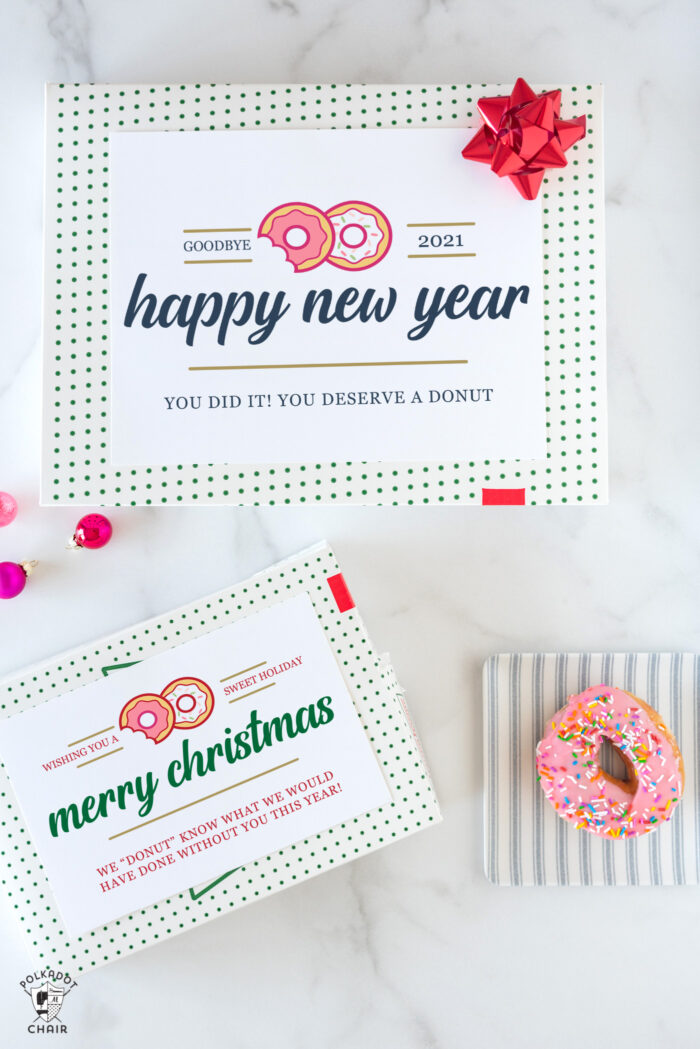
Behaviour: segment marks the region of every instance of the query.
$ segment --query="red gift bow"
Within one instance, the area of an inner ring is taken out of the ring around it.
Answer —
[[[537,95],[522,78],[518,78],[510,96],[485,97],[478,100],[478,109],[484,123],[462,151],[462,156],[470,160],[488,164],[499,177],[508,176],[525,199],[534,200],[538,194],[546,169],[567,166],[565,152],[586,134],[586,117],[582,116],[569,120],[560,119],[561,90],[556,90]]]

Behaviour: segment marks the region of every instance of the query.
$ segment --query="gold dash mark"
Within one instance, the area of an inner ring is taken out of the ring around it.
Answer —
[[[252,263],[252,258],[239,258],[237,259],[210,259],[188,260],[184,260],[184,265],[213,264],[233,264]]]
[[[237,228],[201,228],[183,229],[182,233],[221,233],[230,232],[234,233],[245,232],[252,232],[252,227],[239,227]]]
[[[432,228],[436,227],[473,226],[477,224],[473,221],[462,221],[458,222],[438,222],[416,223],[407,223],[407,228]]]
[[[102,754],[83,762],[75,766],[78,768],[83,767],[97,761],[123,750],[123,747],[119,747]]]
[[[246,668],[242,670],[229,675],[220,680],[220,683],[223,683],[234,678],[242,676],[247,673],[258,668],[266,665],[267,661],[263,661]]]
[[[469,363],[467,359],[450,359],[448,360],[421,360],[387,361],[338,362],[316,363],[307,363],[256,365],[227,365],[205,366],[189,366],[188,371],[253,370],[284,369],[327,368],[376,367],[438,365],[460,365]]]
[[[108,726],[108,727],[88,735],[66,745],[69,747],[69,748],[93,738],[96,736],[99,736],[109,731],[113,730],[116,726]]]
[[[426,253],[410,254],[406,257],[409,259],[423,259],[446,258],[458,258],[475,257],[477,253],[471,252],[466,253]]]
[[[266,685],[253,690],[244,692],[230,700],[229,699],[229,703],[232,703],[268,689],[276,684],[276,682],[273,682]]]

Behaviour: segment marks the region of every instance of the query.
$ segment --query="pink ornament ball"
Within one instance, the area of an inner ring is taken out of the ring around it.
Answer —
[[[92,513],[81,518],[76,528],[73,540],[76,546],[91,549],[99,549],[108,543],[112,536],[112,525],[106,517],[100,514]]]
[[[6,526],[13,522],[18,512],[18,506],[17,502],[13,496],[6,492],[0,491],[0,527]]]
[[[9,599],[14,597],[21,593],[26,585],[27,575],[25,571],[21,565],[13,562],[0,562],[0,599]]]

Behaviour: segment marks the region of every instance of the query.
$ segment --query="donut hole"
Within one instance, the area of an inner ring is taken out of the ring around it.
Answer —
[[[608,738],[603,735],[597,754],[597,762],[605,779],[616,784],[631,795],[635,794],[637,789],[637,777],[632,761]]]
[[[309,232],[304,228],[300,226],[290,226],[284,233],[284,241],[289,248],[298,249],[305,247],[308,243],[310,238]]]
[[[190,713],[196,707],[196,700],[191,694],[185,694],[177,698],[175,705],[180,713]]]
[[[358,248],[362,246],[367,239],[367,232],[363,227],[356,223],[351,223],[341,228],[339,235],[341,241],[347,248]]]
[[[141,728],[146,729],[150,729],[156,724],[157,718],[155,714],[151,711],[143,711],[138,717],[138,723]]]

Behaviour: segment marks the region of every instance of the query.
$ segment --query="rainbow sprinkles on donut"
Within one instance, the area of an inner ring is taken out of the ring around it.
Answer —
[[[556,714],[547,733],[536,747],[537,776],[545,795],[560,816],[574,823],[575,827],[608,838],[631,838],[647,833],[672,817],[684,789],[684,767],[678,744],[656,711],[640,699],[620,689],[599,684],[571,697],[565,707]],[[627,778],[622,779],[605,772],[598,761],[604,739],[612,745],[624,762]]]

